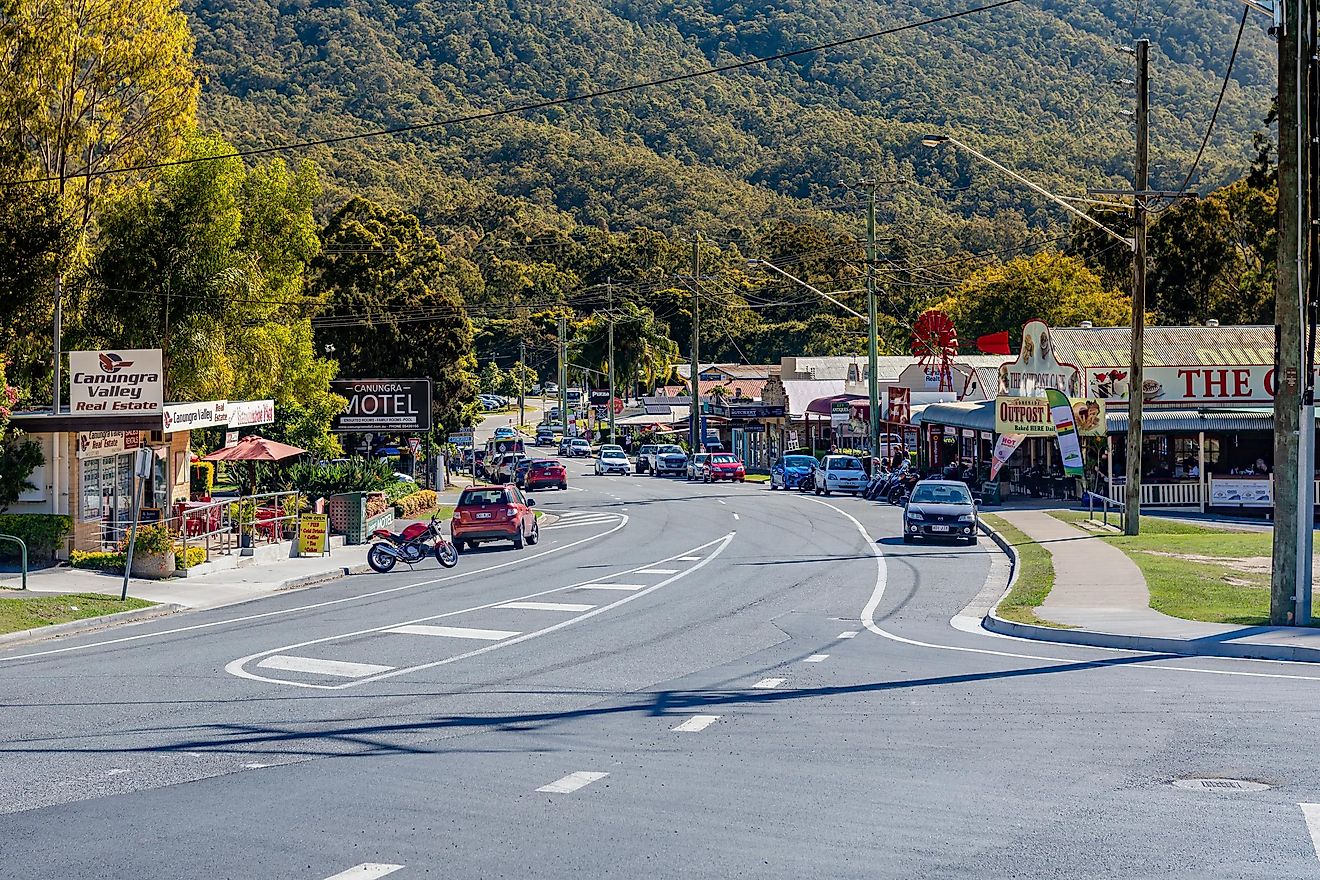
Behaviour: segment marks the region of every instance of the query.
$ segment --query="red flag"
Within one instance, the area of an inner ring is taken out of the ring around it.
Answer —
[[[980,351],[987,354],[1011,355],[1010,344],[1010,339],[1008,331],[1001,332],[980,336],[977,340],[977,346]]]

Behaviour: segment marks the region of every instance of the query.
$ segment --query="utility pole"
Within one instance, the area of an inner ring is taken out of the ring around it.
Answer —
[[[1305,603],[1308,620],[1311,564],[1314,407],[1305,401],[1304,365],[1308,362],[1303,321],[1307,309],[1302,293],[1307,290],[1306,241],[1309,236],[1310,219],[1303,182],[1308,152],[1306,103],[1303,99],[1309,70],[1304,27],[1306,16],[1301,2],[1285,3],[1283,26],[1277,30],[1279,53],[1278,125],[1279,139],[1278,172],[1278,207],[1279,237],[1277,253],[1275,310],[1276,330],[1273,553],[1271,579],[1270,624],[1279,625],[1307,623],[1297,614]]]
[[[1130,366],[1129,375],[1129,416],[1127,434],[1124,530],[1127,535],[1137,536],[1140,531],[1142,464],[1142,422],[1144,402],[1143,386],[1146,279],[1147,198],[1149,161],[1149,40],[1143,39],[1136,43],[1137,72],[1136,153],[1134,180],[1134,198],[1133,269]]]
[[[560,315],[558,323],[558,374],[560,417],[560,421],[563,427],[563,434],[565,438],[569,436],[568,426],[567,395],[567,363],[566,340],[566,316]]]
[[[613,403],[615,396],[614,338],[615,318],[613,310],[612,279],[607,279],[608,301],[609,306],[608,343],[608,388],[609,392],[608,415],[609,434],[611,443],[615,442],[615,416]]]
[[[869,399],[871,456],[879,456],[880,416],[878,374],[878,320],[875,281],[876,247],[876,214],[877,180],[863,180],[864,185],[869,184],[869,193],[867,223],[867,238],[868,242],[867,263],[868,329],[868,387]]]
[[[700,268],[699,234],[693,237],[691,257],[693,278],[692,291],[692,328],[690,376],[690,434],[691,452],[695,454],[701,451],[704,440],[701,430],[700,396],[699,389],[699,341],[700,319]]]
[[[525,369],[525,339],[520,339],[519,370],[519,406],[520,414],[519,425],[526,425],[525,404],[525,396],[526,392],[525,381],[526,370]]]

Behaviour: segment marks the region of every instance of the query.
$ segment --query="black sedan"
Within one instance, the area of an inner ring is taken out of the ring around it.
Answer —
[[[912,543],[917,537],[963,540],[970,544],[977,543],[978,520],[976,507],[970,490],[964,482],[945,480],[928,480],[917,483],[905,507],[903,518],[903,543]]]

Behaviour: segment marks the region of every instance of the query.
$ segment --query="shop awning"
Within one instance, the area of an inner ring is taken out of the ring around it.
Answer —
[[[912,418],[913,424],[926,424],[930,423],[993,433],[995,425],[995,402],[991,400],[927,404],[918,411],[914,406]]]

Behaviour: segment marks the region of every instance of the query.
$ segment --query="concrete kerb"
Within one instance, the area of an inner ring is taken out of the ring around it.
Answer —
[[[147,621],[188,609],[178,604],[166,603],[145,608],[136,609],[8,633],[0,635],[0,645],[37,640],[55,637],[80,634],[120,625]]]
[[[1320,663],[1320,649],[1294,646],[1180,639],[1102,632],[1083,629],[1066,629],[1046,627],[1006,620],[995,613],[999,605],[1012,589],[1019,575],[1019,558],[1012,546],[999,532],[982,522],[980,526],[1010,559],[1013,567],[1008,586],[981,620],[982,627],[993,633],[1019,639],[1113,649],[1133,652],[1296,662]]]

